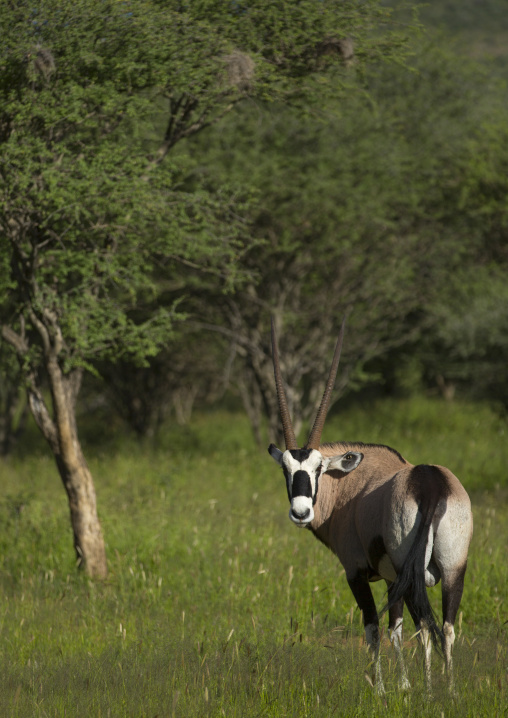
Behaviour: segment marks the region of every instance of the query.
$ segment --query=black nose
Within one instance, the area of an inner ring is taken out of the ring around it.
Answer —
[[[310,510],[309,508],[305,509],[302,513],[295,511],[292,507],[291,512],[294,518],[298,520],[305,520],[310,514]]]

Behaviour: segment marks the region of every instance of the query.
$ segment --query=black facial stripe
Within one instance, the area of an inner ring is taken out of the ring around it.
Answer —
[[[302,463],[309,458],[310,454],[312,450],[310,449],[297,449],[295,450],[290,450],[290,453],[293,458],[294,459],[301,464]]]
[[[302,496],[310,498],[312,497],[312,491],[310,477],[307,471],[299,470],[294,473],[293,477],[292,490],[292,497]]]
[[[315,475],[315,489],[313,499],[313,505],[317,504],[316,503],[318,490],[318,484],[322,469],[322,463],[320,463],[320,464],[316,470]]]
[[[283,465],[282,467],[286,482],[286,485],[289,502],[291,500],[290,480],[291,476],[289,470]]]

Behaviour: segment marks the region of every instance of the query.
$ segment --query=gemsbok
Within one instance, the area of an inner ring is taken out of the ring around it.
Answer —
[[[454,625],[463,590],[469,544],[472,536],[473,522],[469,497],[458,479],[446,468],[435,465],[411,465],[395,450],[383,445],[341,442],[320,444],[321,436],[338,367],[344,331],[344,321],[340,331],[327,383],[315,421],[305,446],[298,449],[282,380],[274,324],[272,319],[272,348],[275,382],[286,448],[283,452],[271,443],[268,451],[284,472],[290,505],[289,517],[297,526],[309,528],[314,535],[335,553],[345,570],[346,578],[363,617],[367,645],[374,659],[376,692],[384,693],[380,662],[379,617],[369,582],[385,579],[388,589],[387,609],[389,614],[389,631],[399,669],[399,686],[404,689],[410,688],[402,656],[402,623],[404,602],[415,624],[424,653],[427,691],[431,692],[431,643],[442,646],[450,691],[453,691],[452,651],[455,636]],[[442,580],[443,627],[439,628],[425,589]]]

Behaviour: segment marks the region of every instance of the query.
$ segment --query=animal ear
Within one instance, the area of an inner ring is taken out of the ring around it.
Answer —
[[[280,465],[282,465],[282,460],[283,452],[281,451],[272,443],[268,448],[268,451],[271,457]]]
[[[345,473],[349,473],[358,467],[364,456],[363,454],[358,452],[349,451],[344,454],[336,456],[330,458],[327,469],[337,469]]]

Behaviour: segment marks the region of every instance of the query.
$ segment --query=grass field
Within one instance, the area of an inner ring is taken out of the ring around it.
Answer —
[[[188,428],[169,427],[156,444],[140,447],[121,434],[103,433],[101,444],[88,445],[87,454],[95,478],[111,573],[105,583],[93,583],[75,570],[66,500],[51,459],[37,439],[27,441],[1,466],[0,523],[0,716],[53,716],[165,717],[170,716],[499,716],[508,715],[508,480],[508,425],[485,406],[417,399],[377,402],[329,419],[323,440],[341,439],[380,442],[397,447],[409,461],[446,464],[460,477],[473,499],[475,529],[456,640],[457,697],[448,697],[440,658],[434,655],[434,698],[426,701],[419,651],[410,620],[406,620],[405,649],[413,689],[407,693],[397,691],[394,658],[386,634],[383,639],[383,665],[387,695],[382,699],[373,694],[360,617],[337,559],[309,534],[290,524],[283,478],[267,454],[253,446],[245,417],[222,412],[199,415]],[[439,608],[440,588],[432,590],[432,600]],[[383,586],[375,584],[377,601],[383,601]]]

